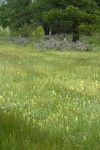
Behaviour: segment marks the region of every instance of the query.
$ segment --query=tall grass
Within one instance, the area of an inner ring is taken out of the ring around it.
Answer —
[[[100,123],[99,120],[100,108],[99,110],[100,90],[100,53],[96,52],[74,52],[70,51],[66,52],[52,51],[36,51],[29,48],[25,48],[9,46],[4,45],[0,47],[0,149],[3,150],[99,150]]]

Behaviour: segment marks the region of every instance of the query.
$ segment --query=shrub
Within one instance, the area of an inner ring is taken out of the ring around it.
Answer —
[[[3,34],[4,28],[3,30],[2,26],[0,26],[0,37],[4,36],[3,35]]]
[[[3,39],[10,38],[11,33],[9,28],[8,27],[4,28],[1,26],[0,27],[0,39]]]
[[[22,37],[28,38],[26,37],[32,37],[33,27],[30,25],[26,24],[21,28],[19,29],[18,34],[19,35]]]
[[[88,44],[81,43],[79,40],[76,44],[75,42],[75,44],[71,42],[67,41],[67,39],[66,38],[62,38],[61,40],[61,37],[57,38],[57,34],[55,38],[55,36],[50,38],[48,37],[44,38],[47,39],[45,41],[41,41],[35,44],[35,48],[43,50],[44,49],[48,50],[48,49],[63,50],[82,50],[80,51],[86,50],[90,50],[90,47],[92,47]]]
[[[34,28],[34,27],[30,25],[29,26],[26,22],[23,27],[21,27],[17,30],[16,30],[12,28],[11,31],[11,36],[14,37],[20,37],[18,36],[25,38],[32,38],[33,34],[32,35]]]
[[[36,42],[37,40],[40,41],[44,38],[45,33],[43,27],[42,26],[38,26],[34,31],[33,33],[33,37]]]
[[[13,37],[8,40],[8,42],[9,42],[19,45],[26,45],[32,42],[32,39],[31,38],[27,38],[19,36],[20,37]]]

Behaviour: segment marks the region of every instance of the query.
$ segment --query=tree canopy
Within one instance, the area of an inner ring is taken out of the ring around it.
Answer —
[[[9,26],[11,30],[18,31],[26,25],[35,28],[41,24],[44,28],[46,34],[50,34],[48,33],[54,34],[69,33],[73,33],[73,39],[71,39],[75,42],[80,39],[79,38],[80,30],[80,26],[85,28],[86,26],[88,29],[88,34],[91,32],[90,27],[93,29],[92,26],[95,26],[100,23],[100,2],[97,0],[5,0],[8,2],[1,5],[0,10],[0,24],[4,27]]]

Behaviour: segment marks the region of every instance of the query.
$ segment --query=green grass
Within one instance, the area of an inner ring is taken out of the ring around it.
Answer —
[[[11,46],[2,44],[0,47],[0,149],[3,150],[99,150],[100,146],[100,142],[99,138],[100,134],[100,126],[99,117],[100,111],[99,107],[100,93],[100,52],[82,52],[62,51],[64,52],[56,51],[36,51],[31,48],[26,47]]]

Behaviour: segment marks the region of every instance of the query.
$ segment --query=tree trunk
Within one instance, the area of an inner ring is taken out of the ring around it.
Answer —
[[[43,26],[45,33],[45,35],[49,35],[49,28],[45,23]]]
[[[52,31],[49,27],[49,35],[52,35]]]
[[[77,43],[75,42],[79,41],[79,32],[78,25],[78,21],[74,20],[73,23],[73,37],[72,42]]]

